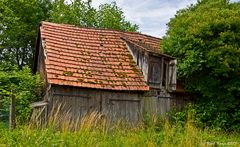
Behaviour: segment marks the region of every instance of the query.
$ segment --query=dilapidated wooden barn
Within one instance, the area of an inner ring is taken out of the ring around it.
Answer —
[[[71,25],[42,22],[40,26],[37,43],[35,58],[35,72],[39,72],[45,83],[45,95],[43,99],[43,103],[35,103],[34,107],[45,107],[44,111],[46,116],[51,112],[53,108],[62,103],[64,106],[59,113],[64,113],[66,110],[72,118],[81,117],[92,111],[96,111],[100,112],[110,119],[114,120],[123,118],[131,122],[137,122],[142,116],[144,112],[164,114],[171,109],[173,105],[179,105],[176,107],[182,107],[186,101],[182,98],[177,96],[176,83],[176,60],[172,57],[161,53],[159,48],[161,39],[150,36],[137,33],[124,32],[104,29],[82,28],[76,27]]]

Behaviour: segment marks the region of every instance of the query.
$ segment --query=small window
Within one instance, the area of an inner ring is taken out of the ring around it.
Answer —
[[[160,82],[160,68],[159,64],[155,64],[157,63],[153,64],[153,81],[158,82]]]

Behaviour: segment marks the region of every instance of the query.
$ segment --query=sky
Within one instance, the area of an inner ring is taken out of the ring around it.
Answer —
[[[147,34],[150,35],[157,37],[163,37],[165,34],[167,29],[167,25],[166,25],[170,20],[170,18],[173,18],[176,13],[179,9],[185,8],[190,5],[192,4],[196,4],[198,0],[115,0],[118,5],[122,10],[127,20],[138,25],[139,25],[139,29],[141,33]],[[109,3],[111,3],[113,0],[93,0],[93,6],[97,8],[100,4]],[[240,0],[230,0],[233,1],[240,1]]]

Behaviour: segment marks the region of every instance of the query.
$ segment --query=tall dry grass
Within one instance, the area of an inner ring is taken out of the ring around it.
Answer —
[[[137,146],[141,147],[144,146],[183,147],[206,146],[213,145],[217,146],[219,145],[240,146],[240,138],[239,134],[229,134],[222,132],[216,132],[208,130],[202,130],[197,128],[192,122],[190,118],[185,125],[173,124],[167,120],[156,115],[149,116],[147,120],[137,124],[132,124],[122,120],[113,123],[102,114],[94,111],[82,117],[83,118],[74,119],[69,116],[69,112],[64,113],[64,115],[60,115],[61,110],[60,108],[56,108],[54,113],[49,118],[49,122],[42,128],[36,128],[34,123],[24,126],[18,128],[12,132],[10,132],[5,128],[0,129],[0,146],[4,145],[7,146],[112,146]]]

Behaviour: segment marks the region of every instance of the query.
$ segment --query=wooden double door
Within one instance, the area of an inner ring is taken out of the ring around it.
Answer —
[[[73,118],[81,118],[90,113],[96,111],[101,113],[105,116],[111,121],[124,120],[126,121],[135,123],[136,122],[140,119],[142,112],[141,100],[121,99],[102,98],[98,98],[82,96],[71,96],[55,95],[53,99],[52,107],[56,113],[65,114],[70,116]],[[61,108],[56,108],[59,107]]]

